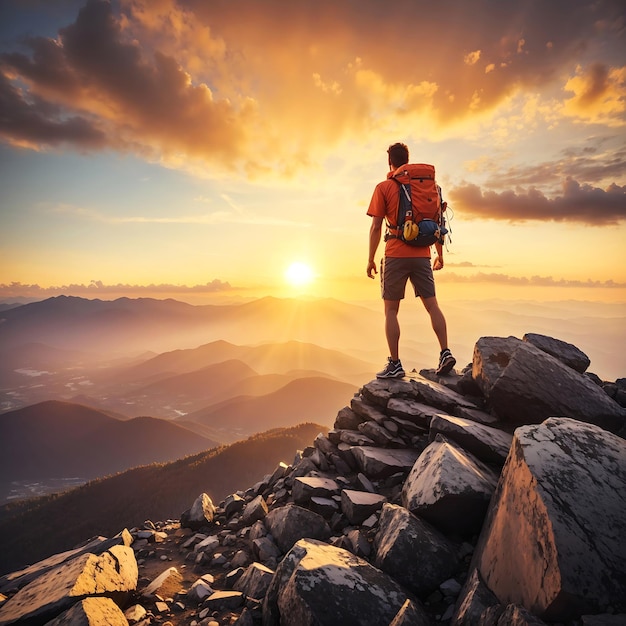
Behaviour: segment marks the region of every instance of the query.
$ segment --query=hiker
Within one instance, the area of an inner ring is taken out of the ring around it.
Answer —
[[[405,374],[399,355],[400,328],[398,318],[400,302],[404,297],[407,278],[412,282],[416,297],[421,297],[423,305],[428,313],[441,350],[436,374],[441,375],[449,373],[457,362],[448,347],[446,320],[436,300],[433,272],[444,267],[442,237],[435,242],[436,255],[431,269],[430,261],[431,257],[430,245],[414,245],[404,240],[401,220],[399,215],[400,195],[404,191],[401,182],[406,183],[405,188],[412,190],[412,180],[423,184],[422,173],[432,171],[432,176],[424,176],[431,188],[436,190],[437,198],[433,203],[433,192],[428,197],[428,202],[423,202],[419,189],[414,193],[413,212],[432,220],[440,218],[445,206],[441,201],[440,190],[434,182],[434,166],[409,164],[409,149],[404,143],[395,143],[388,148],[388,161],[390,170],[386,180],[376,185],[367,213],[372,219],[369,238],[369,254],[367,268],[368,277],[374,279],[377,272],[375,257],[381,238],[383,220],[386,221],[385,254],[381,264],[381,288],[385,314],[385,332],[390,354],[385,368],[376,374],[377,378],[402,378]],[[439,216],[436,210],[439,205]],[[429,208],[431,215],[426,214]]]

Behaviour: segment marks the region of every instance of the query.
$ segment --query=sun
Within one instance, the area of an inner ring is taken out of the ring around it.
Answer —
[[[289,265],[285,272],[285,279],[292,286],[301,288],[307,286],[314,280],[315,276],[313,271],[310,265],[300,262],[294,262]]]

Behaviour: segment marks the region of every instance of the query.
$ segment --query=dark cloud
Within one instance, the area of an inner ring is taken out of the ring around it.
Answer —
[[[49,143],[56,127],[68,125],[73,132],[86,131],[84,119],[77,117],[76,111],[91,111],[106,129],[107,143],[118,148],[126,143],[140,142],[160,153],[214,154],[228,162],[238,159],[243,134],[242,125],[237,122],[238,111],[227,101],[215,101],[210,90],[203,84],[195,85],[174,59],[157,52],[148,59],[137,41],[126,42],[120,24],[108,2],[89,0],[79,13],[75,23],[60,30],[58,42],[45,38],[30,38],[25,42],[32,54],[10,53],[0,56],[0,68],[6,76],[17,76],[28,85],[32,96],[55,103],[59,116],[68,118],[64,125],[52,118],[49,125],[43,124],[45,117],[14,89],[4,100],[4,118],[9,121],[4,129],[5,137],[13,143],[31,142],[37,139],[42,143]],[[37,123],[30,126],[21,122],[23,118],[33,118]],[[4,78],[4,91],[10,85]]]
[[[497,163],[492,165],[494,171],[485,182],[486,187],[497,190],[532,185],[538,186],[560,184],[563,179],[570,178],[589,183],[602,183],[608,180],[623,180],[626,176],[626,150],[622,147],[615,150],[605,149],[601,151],[599,147],[594,145],[579,147],[571,147],[563,151],[563,158],[551,161],[547,161],[526,165],[519,165],[503,170],[499,168]]]
[[[501,193],[487,190],[483,191],[479,186],[471,184],[451,189],[449,193],[451,204],[466,217],[483,218],[516,222],[533,221],[561,221],[583,223],[590,225],[614,225],[626,218],[626,186],[620,187],[614,183],[604,190],[587,184],[582,185],[572,178],[568,178],[563,182],[562,195],[550,199],[534,187],[524,191],[505,191]]]
[[[55,146],[62,144],[71,144],[84,149],[101,148],[107,144],[105,135],[89,118],[69,114],[61,108],[34,95],[26,96],[0,74],[0,136],[19,144],[34,146],[44,145]]]

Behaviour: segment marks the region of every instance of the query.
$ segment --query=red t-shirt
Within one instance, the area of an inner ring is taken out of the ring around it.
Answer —
[[[399,201],[399,184],[390,178],[397,172],[391,171],[387,175],[387,179],[376,186],[372,196],[368,210],[367,215],[375,217],[381,217],[387,222],[391,224],[396,224]],[[392,238],[387,241],[385,245],[385,256],[392,257],[415,258],[413,257],[431,258],[430,247],[421,247],[411,246],[396,238]],[[412,165],[402,165],[402,169],[410,169]]]

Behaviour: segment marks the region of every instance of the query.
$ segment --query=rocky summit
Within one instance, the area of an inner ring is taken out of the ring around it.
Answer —
[[[626,625],[626,378],[607,383],[586,372],[590,360],[572,344],[531,333],[522,338],[482,337],[476,344],[472,363],[461,372],[439,377],[430,369],[398,379],[370,381],[336,414],[335,427],[254,485],[214,505],[210,494],[201,492],[177,520],[147,522],[140,528],[124,529],[114,538],[101,537],[0,579],[0,624],[82,625],[299,626],[492,626],[558,624],[562,626]]]

